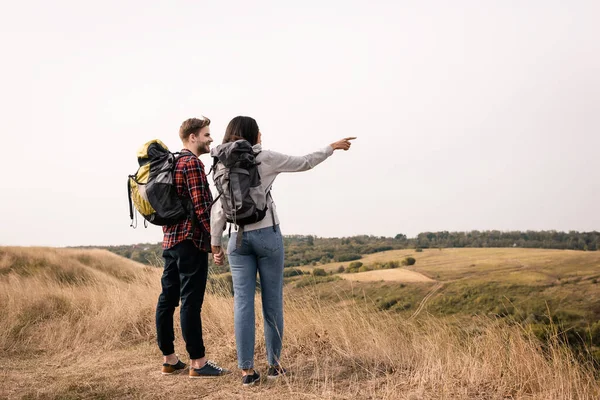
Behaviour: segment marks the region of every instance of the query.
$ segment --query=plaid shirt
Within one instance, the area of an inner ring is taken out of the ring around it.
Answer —
[[[192,221],[191,217],[175,225],[163,226],[164,239],[163,240],[163,249],[168,249],[185,240],[191,238],[195,245],[202,251],[210,252],[210,212],[209,208],[212,202],[212,196],[204,170],[204,165],[197,156],[191,157],[187,156],[178,160],[174,173],[174,180],[177,190],[178,195],[191,198],[198,220],[200,223],[192,234]],[[183,148],[182,153],[186,152],[192,154],[189,150]]]

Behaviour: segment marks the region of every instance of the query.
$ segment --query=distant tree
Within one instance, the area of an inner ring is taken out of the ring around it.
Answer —
[[[404,234],[398,233],[395,237],[396,240],[405,241],[407,240],[407,236]]]
[[[321,268],[316,268],[312,271],[312,275],[315,276],[326,276],[327,274],[325,270]]]

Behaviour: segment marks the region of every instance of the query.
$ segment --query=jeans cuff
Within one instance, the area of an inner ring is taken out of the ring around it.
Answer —
[[[205,357],[205,351],[200,351],[202,352],[194,353],[189,353],[190,359],[199,359]]]

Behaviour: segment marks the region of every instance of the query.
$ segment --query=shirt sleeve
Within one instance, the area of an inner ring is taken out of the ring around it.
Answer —
[[[309,154],[302,156],[292,156],[279,153],[272,151],[268,151],[268,162],[271,167],[276,173],[287,172],[299,172],[311,169],[325,160],[333,154],[333,149],[331,146],[328,146]]]
[[[184,178],[187,185],[188,192],[192,202],[197,217],[206,232],[210,232],[210,226],[208,209],[210,206],[210,196],[203,196],[204,191],[210,191],[207,180],[199,160],[191,157],[192,161],[187,163],[183,171]]]
[[[226,219],[222,205],[220,197],[213,205],[211,211],[210,223],[211,225],[211,246],[222,246],[222,238],[226,225]]]

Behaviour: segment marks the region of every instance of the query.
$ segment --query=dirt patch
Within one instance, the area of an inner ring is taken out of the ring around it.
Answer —
[[[409,283],[414,282],[433,282],[433,280],[420,273],[413,271],[402,269],[386,269],[384,270],[376,270],[358,273],[340,274],[338,275],[341,277],[348,280],[361,281],[386,281],[405,282]]]

